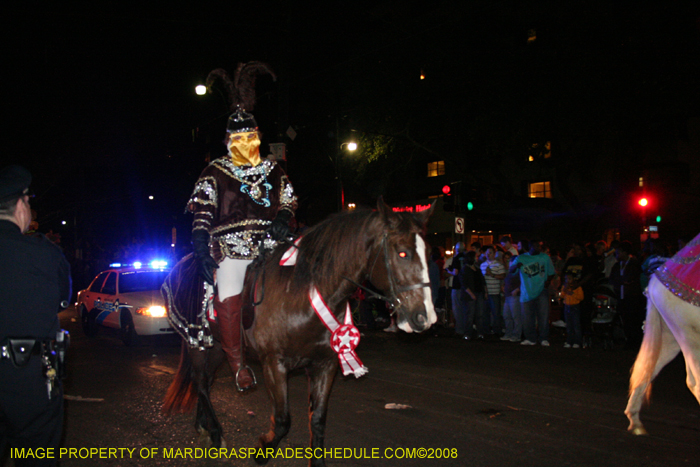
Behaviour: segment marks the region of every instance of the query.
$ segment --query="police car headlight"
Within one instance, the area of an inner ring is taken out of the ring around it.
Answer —
[[[166,317],[166,309],[162,306],[151,306],[149,307],[139,308],[136,312],[141,315],[145,316],[156,317]]]

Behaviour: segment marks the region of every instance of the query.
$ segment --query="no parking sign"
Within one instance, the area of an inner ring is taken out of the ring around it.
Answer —
[[[459,234],[463,234],[464,232],[464,218],[459,217],[455,217],[455,233]]]

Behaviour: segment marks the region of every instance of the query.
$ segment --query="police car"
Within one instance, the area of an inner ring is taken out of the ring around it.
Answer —
[[[76,309],[80,316],[83,330],[87,336],[95,336],[100,326],[115,329],[126,346],[133,344],[138,336],[149,336],[173,334],[174,330],[169,324],[163,298],[160,293],[160,288],[169,271],[165,261],[154,261],[147,265],[137,262],[127,265],[117,263],[110,265],[110,269],[101,272],[92,282],[88,288],[79,292],[76,305]]]

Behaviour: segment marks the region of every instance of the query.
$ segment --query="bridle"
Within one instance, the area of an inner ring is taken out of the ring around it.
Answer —
[[[382,239],[380,251],[378,251],[372,263],[372,266],[366,279],[370,282],[379,257],[383,253],[385,268],[387,272],[387,279],[389,283],[389,291],[388,296],[378,293],[355,281],[343,275],[344,279],[366,292],[370,298],[375,298],[385,301],[391,310],[391,316],[401,307],[401,300],[398,295],[412,290],[424,288],[430,288],[431,283],[420,283],[399,287],[397,283],[391,268],[387,238],[388,234],[385,232]],[[260,269],[262,269],[262,280],[260,290],[260,299],[257,301],[254,293],[253,298],[253,306],[257,306],[261,304],[264,299],[265,281],[265,267],[260,268],[256,268],[256,273],[254,283],[257,283],[260,273]],[[258,257],[254,260],[264,264],[267,251],[263,249]],[[287,239],[281,242],[297,247],[292,240]],[[299,237],[295,235],[294,238]]]
[[[371,282],[371,278],[381,253],[383,252],[385,268],[387,272],[387,279],[389,283],[389,291],[388,296],[378,293],[354,281],[347,277],[343,276],[343,278],[366,292],[372,298],[376,298],[385,301],[392,311],[392,316],[402,304],[399,295],[408,291],[423,288],[430,288],[430,283],[418,283],[399,287],[396,281],[391,268],[387,239],[388,235],[385,231],[381,243],[381,249],[377,252],[366,280]]]

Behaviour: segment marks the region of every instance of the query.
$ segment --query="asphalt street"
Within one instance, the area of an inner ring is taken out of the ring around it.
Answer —
[[[685,385],[685,366],[680,356],[657,377],[651,405],[643,410],[642,419],[650,435],[641,438],[628,433],[624,413],[629,372],[636,354],[635,350],[563,349],[563,330],[552,329],[551,347],[528,347],[496,340],[468,342],[449,337],[449,333],[413,335],[366,331],[357,352],[370,373],[361,379],[337,377],[331,399],[326,432],[327,465],[360,466],[602,466],[692,466],[700,464],[700,407]],[[104,332],[90,340],[83,335],[73,308],[60,313],[63,326],[71,331],[69,375],[65,383],[66,419],[61,466],[255,465],[251,459],[202,459],[192,413],[165,417],[160,413],[161,401],[178,365],[180,344],[174,339],[146,339],[134,347],[125,347],[117,337]],[[229,369],[221,367],[211,398],[219,415],[228,449],[236,448],[237,457],[256,445],[257,437],[268,429],[271,411],[264,384],[248,395],[236,394]],[[305,375],[301,371],[290,380],[291,431],[280,447],[284,455],[270,461],[269,466],[306,466],[305,449],[309,441]],[[261,377],[260,365],[252,364],[257,376]]]

